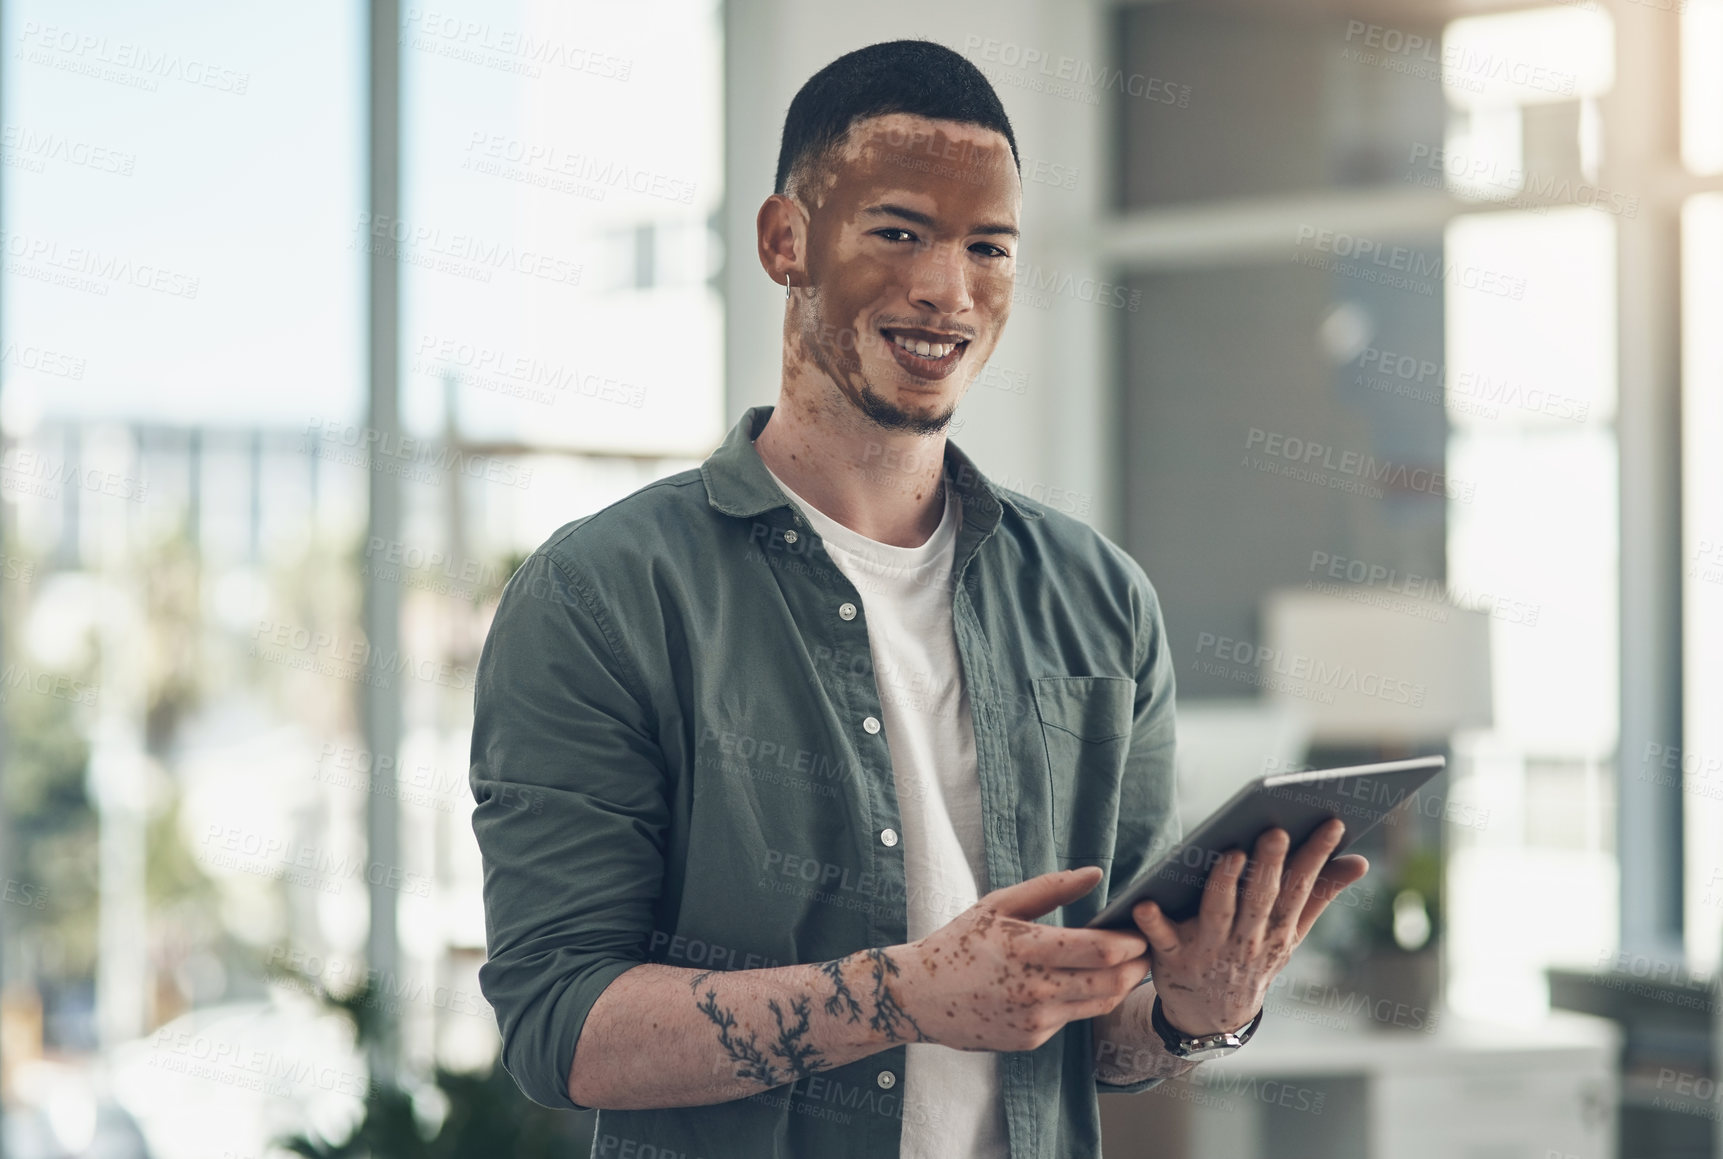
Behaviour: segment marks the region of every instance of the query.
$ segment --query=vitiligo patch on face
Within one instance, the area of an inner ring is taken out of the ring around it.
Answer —
[[[807,195],[812,198],[804,256],[808,285],[791,311],[785,363],[789,381],[805,380],[816,372],[836,386],[851,405],[884,426],[941,430],[994,349],[1010,310],[1021,190],[1007,142],[992,130],[894,113],[859,123]],[[1004,227],[1009,233],[980,232],[988,226]]]

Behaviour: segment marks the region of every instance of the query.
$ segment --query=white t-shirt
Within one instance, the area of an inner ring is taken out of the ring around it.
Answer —
[[[869,539],[823,514],[768,471],[822,538],[831,560],[858,590],[863,607],[900,810],[909,939],[915,940],[950,922],[978,899],[986,884],[980,792],[971,715],[953,628],[951,573],[963,507],[948,484],[943,519],[926,543],[909,549]],[[901,1157],[905,1159],[1005,1159],[1008,1149],[997,1054],[915,1043],[906,1046]]]

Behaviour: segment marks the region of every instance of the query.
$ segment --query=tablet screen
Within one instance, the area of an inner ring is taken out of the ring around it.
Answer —
[[[1419,788],[1445,767],[1445,757],[1433,756],[1401,761],[1306,772],[1266,775],[1249,782],[1157,863],[1119,893],[1087,924],[1091,927],[1136,927],[1130,911],[1141,900],[1154,900],[1170,920],[1183,922],[1197,913],[1209,872],[1225,853],[1236,848],[1252,854],[1257,838],[1269,828],[1285,827],[1290,838],[1289,856],[1327,820],[1338,816],[1347,826],[1334,855],[1342,853],[1357,839],[1411,799]]]

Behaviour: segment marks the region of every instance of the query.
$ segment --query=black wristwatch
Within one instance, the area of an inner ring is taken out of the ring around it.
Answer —
[[[1200,1035],[1189,1035],[1176,1029],[1167,1021],[1162,1008],[1161,997],[1157,994],[1151,1013],[1151,1023],[1160,1036],[1169,1054],[1194,1061],[1202,1061],[1224,1057],[1235,1052],[1248,1042],[1260,1024],[1265,1007],[1260,1009],[1251,1021],[1237,1031]]]

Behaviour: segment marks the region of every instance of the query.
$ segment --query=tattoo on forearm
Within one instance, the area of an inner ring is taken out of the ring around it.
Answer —
[[[899,967],[883,949],[875,947],[865,951],[873,966],[875,1012],[870,1021],[870,1026],[884,1034],[890,1042],[905,1041],[925,1042],[929,1041],[915,1020],[902,1009],[886,980],[888,975],[895,976],[899,974]],[[914,1032],[912,1036],[906,1033],[905,1027]]]
[[[828,1014],[837,1017],[847,1010],[847,1021],[854,1023],[860,1020],[862,1012],[862,1006],[850,990],[843,975],[842,966],[845,959],[837,959],[818,964],[819,968],[833,983],[835,993],[825,1001],[825,1009]]]
[[[749,1034],[745,1039],[738,1034],[733,1034],[737,1021],[733,1012],[718,1006],[715,990],[708,990],[705,1000],[698,1004],[698,1009],[717,1026],[719,1043],[733,1061],[737,1063],[736,1077],[749,1079],[773,1086],[772,1068],[757,1045],[756,1036]]]
[[[783,1014],[776,1000],[769,1000],[768,1004],[778,1025],[778,1040],[771,1048],[773,1053],[784,1060],[789,1080],[806,1077],[825,1065],[816,1048],[805,1041],[810,1022],[810,1001],[804,997],[796,997],[791,999],[791,1008],[798,1020],[792,1025],[786,1027]]]
[[[762,1050],[756,1034],[738,1032],[735,1012],[720,1005],[715,990],[709,988],[696,1007],[717,1027],[719,1044],[736,1065],[736,1077],[758,1082],[769,1088],[810,1075],[826,1065],[816,1048],[805,1040],[810,1028],[811,1002],[805,998],[791,999],[791,1010],[794,1020],[787,1023],[783,1009],[774,998],[767,1001],[777,1025],[777,1040]],[[691,979],[691,989],[698,993],[700,983],[713,972],[708,970]],[[782,1071],[771,1062],[767,1052],[783,1061]]]
[[[717,1028],[719,1045],[736,1065],[735,1076],[773,1087],[811,1075],[830,1066],[810,1040],[812,1001],[806,996],[791,997],[788,1014],[775,998],[766,1002],[776,1024],[776,1038],[762,1046],[756,1033],[741,1031],[735,1011],[720,1003],[715,988],[705,987],[706,980],[718,971],[703,971],[690,978],[690,988],[697,998],[696,1008]],[[868,1025],[891,1041],[929,1042],[917,1022],[901,1007],[889,981],[900,974],[900,967],[881,947],[861,951],[871,968],[873,1009]],[[864,1004],[849,987],[843,972],[843,965],[856,956],[818,964],[818,968],[831,982],[835,992],[823,1001],[826,1014],[855,1024],[864,1016]]]

